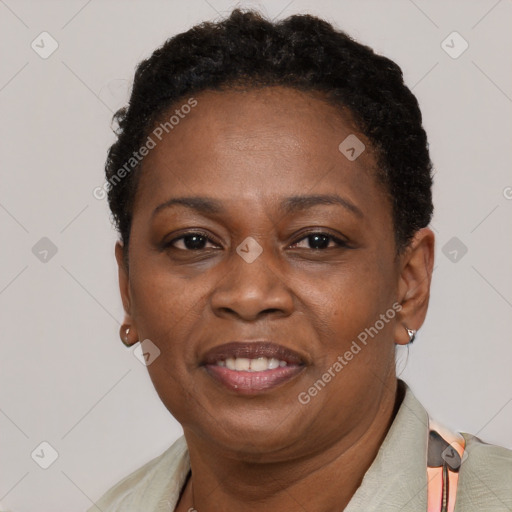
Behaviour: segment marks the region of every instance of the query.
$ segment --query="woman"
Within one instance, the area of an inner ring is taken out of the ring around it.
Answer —
[[[400,67],[312,16],[294,16],[274,24],[251,12],[235,11],[223,22],[202,24],[167,41],[137,68],[129,106],[116,114],[119,128],[106,165],[110,206],[121,237],[115,248],[125,319],[120,334],[127,347],[140,341],[152,381],[165,406],[183,427],[184,436],[164,453],[113,487],[90,511],[297,511],[370,511],[512,510],[512,452],[485,444],[473,436],[451,433],[434,423],[395,372],[395,347],[412,342],[427,313],[434,252],[434,235],[428,227],[432,213],[431,164],[417,100],[403,83]]]

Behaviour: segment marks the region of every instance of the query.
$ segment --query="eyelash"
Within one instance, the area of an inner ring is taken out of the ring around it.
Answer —
[[[180,237],[175,238],[164,244],[163,249],[173,248],[180,251],[191,252],[198,252],[205,249],[179,249],[173,246],[174,243],[187,237],[192,236],[199,236],[205,238],[207,242],[219,245],[215,241],[210,238],[207,234],[200,231],[191,231],[182,234]],[[323,235],[336,243],[341,248],[348,248],[349,244],[345,241],[327,232],[319,231],[310,231],[312,232],[307,232],[300,238],[291,244],[292,246],[306,239],[310,236],[319,235]],[[309,250],[316,251],[324,251],[329,248],[334,249],[331,247],[320,249],[318,248]]]

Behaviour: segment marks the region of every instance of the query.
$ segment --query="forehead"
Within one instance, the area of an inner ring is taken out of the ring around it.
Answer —
[[[375,177],[375,161],[369,142],[357,129],[349,113],[326,102],[320,93],[304,92],[282,87],[269,87],[251,90],[207,91],[195,96],[196,106],[181,113],[178,123],[163,133],[160,140],[151,133],[156,145],[145,158],[137,192],[135,209],[139,210],[177,195],[197,195],[212,196],[226,201],[262,199],[267,204],[280,196],[307,193],[315,194],[339,191],[355,202],[382,201],[384,195]],[[350,160],[339,148],[346,139],[361,143],[355,150],[366,149],[354,160]],[[186,98],[172,107],[159,121],[164,122],[187,102]]]

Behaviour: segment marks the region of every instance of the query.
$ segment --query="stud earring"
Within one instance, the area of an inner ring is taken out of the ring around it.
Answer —
[[[123,324],[120,329],[120,336],[121,340],[126,347],[130,347],[132,345],[129,341],[130,327],[129,325]]]
[[[417,331],[406,327],[405,328],[409,337],[409,343],[413,343],[413,342],[415,339]]]

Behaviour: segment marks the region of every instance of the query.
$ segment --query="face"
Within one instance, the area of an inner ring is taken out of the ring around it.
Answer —
[[[396,256],[391,206],[381,184],[375,179],[375,161],[369,142],[342,113],[313,94],[277,87],[245,92],[205,92],[196,96],[197,104],[145,157],[135,200],[129,250],[129,271],[122,264],[120,245],[117,249],[122,293],[127,320],[139,340],[149,339],[162,352],[147,368],[161,400],[188,433],[238,457],[257,457],[260,453],[273,460],[291,458],[333,443],[341,436],[356,436],[375,416],[386,390],[394,384],[394,346],[405,341],[404,317],[406,293],[411,284],[405,260]],[[350,161],[338,147],[352,133],[367,146],[357,159]],[[416,329],[423,320],[422,312],[410,316]]]

